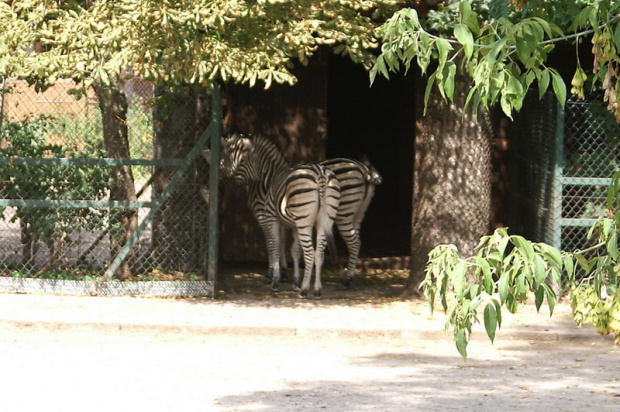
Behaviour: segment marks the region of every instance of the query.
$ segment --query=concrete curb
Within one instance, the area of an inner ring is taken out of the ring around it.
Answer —
[[[39,330],[65,330],[70,331],[87,330],[111,333],[143,333],[172,334],[313,337],[374,338],[413,340],[431,340],[451,341],[451,332],[444,332],[445,315],[437,312],[433,318],[429,317],[425,302],[402,302],[351,304],[340,302],[314,302],[290,300],[264,302],[248,300],[238,301],[220,301],[193,299],[146,299],[142,298],[0,294],[0,327],[6,331],[19,328],[35,328]],[[612,336],[602,337],[589,325],[579,328],[575,325],[568,305],[558,305],[552,318],[536,312],[532,305],[523,306],[517,314],[504,317],[502,328],[497,331],[496,340],[549,341],[562,341],[579,340],[588,341],[613,340]],[[472,341],[489,341],[483,326],[478,324],[473,327]]]
[[[319,337],[365,339],[376,338],[414,340],[451,340],[451,333],[441,330],[386,329],[317,328],[288,326],[245,326],[237,325],[233,326],[211,325],[177,325],[109,322],[66,322],[52,321],[0,319],[0,330],[23,329],[28,329],[40,331],[94,331],[104,333],[125,333],[132,334],[151,333],[163,335],[219,335],[246,336]],[[504,341],[554,341],[558,342],[579,340],[584,342],[607,341],[613,343],[612,335],[602,336],[591,330],[580,329],[575,332],[567,332],[548,330],[525,331],[512,328],[508,330],[501,330],[497,332],[496,339]],[[472,342],[484,340],[488,340],[485,332],[477,329],[472,335]]]

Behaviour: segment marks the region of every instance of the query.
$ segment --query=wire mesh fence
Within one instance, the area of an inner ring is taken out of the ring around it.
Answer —
[[[176,93],[174,99],[164,92],[157,96],[152,84],[135,79],[126,83],[121,94],[127,108],[115,115],[121,128],[126,130],[124,151],[128,156],[119,156],[106,128],[106,118],[95,91],[76,89],[74,82],[60,82],[43,92],[38,92],[21,81],[6,81],[0,88],[0,276],[11,278],[40,278],[67,281],[77,280],[95,282],[112,277],[124,280],[170,280],[193,282],[204,280],[206,265],[208,205],[200,191],[207,186],[208,167],[197,155],[196,144],[207,142],[204,97],[196,98],[196,93]],[[178,116],[181,109],[192,115]],[[181,289],[187,291],[187,283]]]
[[[514,212],[512,223],[516,230],[532,240],[545,242],[567,251],[587,248],[592,242],[586,238],[593,221],[606,216],[606,193],[612,174],[620,168],[620,126],[608,110],[600,95],[593,95],[583,102],[575,96],[569,98],[563,111],[553,96],[548,95],[539,103],[537,96],[529,96],[522,113],[518,116],[514,124],[513,176]]]

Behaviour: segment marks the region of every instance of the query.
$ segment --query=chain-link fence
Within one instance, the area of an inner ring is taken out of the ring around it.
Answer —
[[[197,91],[156,92],[152,84],[135,79],[125,84],[120,93],[105,94],[89,90],[77,89],[73,82],[60,82],[41,93],[22,81],[8,80],[0,86],[0,275],[5,278],[35,278],[67,281],[76,280],[99,283],[108,279],[195,282],[197,291],[189,293],[186,284],[164,286],[174,288],[180,285],[183,294],[210,294],[213,290],[203,285],[207,269],[209,203],[201,194],[208,185],[208,164],[198,155],[217,127],[208,128],[212,105]],[[133,285],[128,290],[146,289]],[[92,285],[85,291],[92,294]]]
[[[528,96],[523,110],[515,120],[512,136],[513,147],[512,182],[514,198],[512,224],[516,231],[532,240],[545,242],[567,251],[588,248],[587,232],[595,220],[605,216],[605,204],[607,188],[614,172],[619,169],[620,128],[599,95],[594,95],[585,101],[580,100],[574,96],[569,99],[563,111],[554,96],[548,94],[539,102],[537,96]]]

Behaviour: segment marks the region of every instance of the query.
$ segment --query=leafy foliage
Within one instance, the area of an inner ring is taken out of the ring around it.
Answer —
[[[50,83],[59,78],[72,78],[77,81],[109,83],[133,75],[169,85],[187,83],[208,85],[215,79],[230,80],[252,85],[262,80],[267,88],[272,82],[293,83],[296,79],[290,71],[294,59],[306,65],[309,58],[322,46],[332,46],[336,53],[345,55],[369,68],[375,59],[370,50],[379,44],[372,34],[375,26],[373,19],[391,11],[397,0],[265,0],[247,1],[229,0],[169,1],[123,0],[119,1],[63,2],[20,0],[0,2],[0,20],[7,29],[0,36],[0,73]],[[40,46],[40,53],[31,53],[28,48],[36,41]]]
[[[88,198],[101,199],[107,195],[109,180],[108,171],[102,167],[77,167],[61,165],[51,166],[44,166],[36,164],[10,164],[0,167],[1,194],[4,199],[42,199],[65,200]],[[48,116],[20,122],[10,122],[0,126],[0,157],[49,158],[76,158],[103,157],[102,140],[93,141],[85,140],[72,147],[67,145],[48,143],[54,135],[62,133],[63,125]],[[66,208],[62,209],[19,207],[10,221],[20,221],[22,230],[22,245],[31,251],[36,250],[40,242],[52,247],[68,235],[83,228],[93,230],[103,228],[104,221],[100,211],[83,208]],[[24,254],[24,259],[29,260],[29,253]]]
[[[514,314],[518,309],[518,304],[525,301],[530,291],[534,291],[534,297],[537,311],[546,300],[552,315],[557,297],[553,285],[559,285],[564,281],[568,285],[573,317],[578,325],[592,323],[601,334],[615,333],[616,342],[620,344],[620,299],[618,295],[618,273],[620,269],[620,253],[618,249],[618,238],[620,234],[620,171],[614,175],[607,197],[608,217],[600,219],[592,227],[588,235],[588,239],[596,239],[596,244],[585,250],[562,252],[547,244],[531,242],[518,235],[509,235],[507,229],[497,229],[493,235],[483,237],[478,245],[474,256],[465,258],[460,257],[454,245],[442,245],[431,250],[425,278],[420,287],[428,298],[432,311],[438,294],[442,305],[448,316],[446,329],[453,328],[456,346],[463,358],[467,357],[467,347],[473,324],[479,321],[479,310],[483,309],[483,321],[488,336],[493,342],[497,328],[501,327],[502,307]],[[455,296],[449,300],[450,293]]]
[[[557,70],[545,63],[558,42],[579,41],[591,35],[593,44],[594,71],[587,74],[579,63],[572,83],[572,92],[584,97],[584,86],[603,88],[608,107],[620,122],[620,107],[617,101],[620,94],[620,58],[618,54],[620,47],[620,3],[612,1],[551,2],[531,1],[526,4],[515,3],[511,9],[496,6],[501,1],[448,2],[441,14],[431,15],[427,21],[421,20],[414,9],[404,9],[397,12],[377,31],[383,42],[381,53],[370,72],[371,82],[379,74],[389,78],[389,72],[400,70],[402,65],[406,71],[415,62],[423,73],[431,71],[427,84],[425,104],[432,88],[436,86],[444,99],[453,99],[456,66],[459,61],[471,78],[472,86],[466,101],[476,111],[479,105],[489,107],[499,103],[505,114],[511,116],[512,111],[521,109],[525,93],[535,84],[541,96],[551,88],[562,105],[567,99],[567,86]],[[432,29],[449,32],[447,34],[432,34]],[[483,7],[487,2],[495,7]],[[458,14],[454,11],[458,3]]]

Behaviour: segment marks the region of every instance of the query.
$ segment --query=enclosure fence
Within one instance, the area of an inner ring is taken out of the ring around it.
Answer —
[[[119,147],[129,156],[118,156],[119,142],[113,143],[96,92],[79,88],[72,82],[60,82],[40,93],[22,81],[8,80],[0,85],[0,291],[100,294],[107,295],[133,294],[161,296],[176,295],[214,295],[217,248],[217,184],[209,191],[210,182],[217,181],[217,170],[201,158],[202,150],[208,143],[219,144],[221,108],[218,88],[208,97],[192,90],[170,92],[156,89],[149,83],[134,79],[122,86],[121,94],[127,108],[114,118],[127,132]]]
[[[606,193],[612,176],[620,167],[620,124],[616,123],[612,113],[608,111],[601,95],[592,95],[585,102],[572,95],[562,109],[553,95],[547,94],[540,102],[537,95],[529,95],[523,106],[523,110],[515,119],[512,135],[512,178],[513,208],[512,225],[515,231],[534,241],[545,242],[563,250],[569,251],[588,248],[587,234],[592,224],[598,219],[606,216]]]

